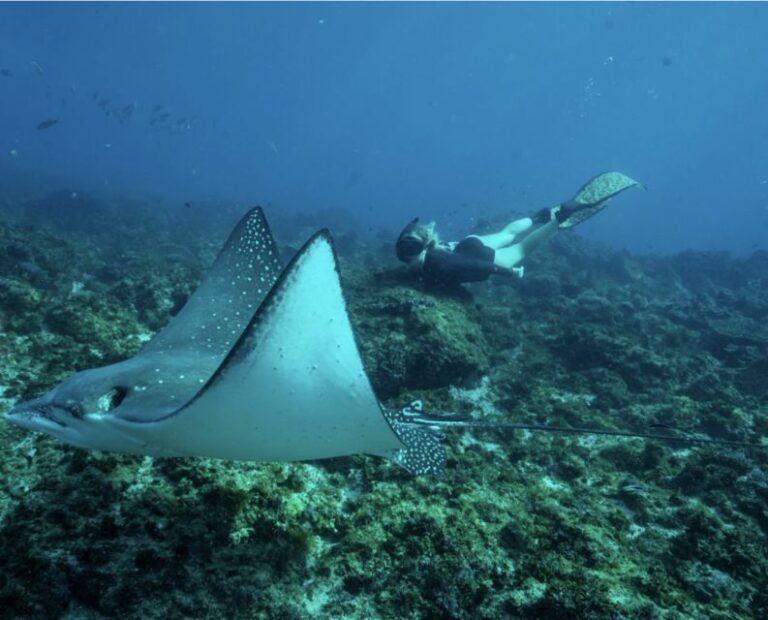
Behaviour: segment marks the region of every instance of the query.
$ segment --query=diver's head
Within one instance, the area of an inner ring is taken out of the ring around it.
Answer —
[[[423,260],[424,252],[438,242],[438,239],[434,229],[436,227],[434,221],[426,225],[419,224],[419,218],[415,218],[402,231],[395,245],[396,253],[399,260],[406,263],[411,263],[418,259]]]

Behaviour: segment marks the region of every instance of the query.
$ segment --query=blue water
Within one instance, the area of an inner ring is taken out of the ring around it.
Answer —
[[[269,204],[274,211],[304,212],[335,207],[348,209],[369,225],[397,229],[414,215],[435,219],[446,236],[465,234],[479,217],[537,209],[564,200],[595,173],[614,168],[648,184],[649,192],[629,192],[580,229],[587,236],[641,252],[673,252],[685,249],[726,249],[741,254],[768,247],[768,36],[767,4],[664,4],[660,3],[496,4],[21,4],[0,4],[0,67],[13,75],[0,77],[0,179],[3,194],[66,188],[164,197],[167,205],[213,199]],[[52,128],[36,129],[45,119],[60,119]]]

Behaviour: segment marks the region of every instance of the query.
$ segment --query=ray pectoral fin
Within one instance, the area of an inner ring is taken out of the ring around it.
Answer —
[[[142,349],[140,355],[163,351],[183,349],[193,349],[216,359],[212,372],[240,335],[276,281],[282,268],[279,252],[266,219],[260,207],[256,207],[248,212],[240,221],[229,237],[214,263],[194,293],[173,320]]]
[[[117,410],[117,418],[128,423],[156,422],[176,414],[178,410],[193,399],[218,368],[234,344],[239,339],[279,276],[281,269],[279,253],[262,210],[257,207],[248,212],[237,225],[212,266],[194,293],[176,316],[135,357],[113,366],[113,371],[119,369],[137,386],[125,399],[125,403]]]
[[[155,426],[165,445],[175,444],[178,452],[246,460],[290,461],[369,453],[383,453],[404,447],[385,418],[366,375],[347,312],[331,238],[327,231],[321,231],[306,243],[282,274],[237,342],[198,396],[171,418]]]

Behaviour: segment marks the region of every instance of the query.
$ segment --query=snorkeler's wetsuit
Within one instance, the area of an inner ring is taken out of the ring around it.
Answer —
[[[468,237],[457,244],[453,249],[443,246],[436,246],[427,250],[422,269],[424,279],[429,283],[445,286],[468,282],[474,282],[487,280],[491,274],[514,275],[511,271],[494,264],[495,250],[487,246],[477,237]]]

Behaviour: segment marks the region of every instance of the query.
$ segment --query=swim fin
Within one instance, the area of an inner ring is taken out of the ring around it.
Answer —
[[[609,200],[621,192],[635,186],[641,189],[647,189],[644,185],[619,172],[612,171],[600,174],[593,178],[581,187],[572,199],[561,204],[556,216],[559,223],[558,228],[570,228],[588,219],[607,206]]]

